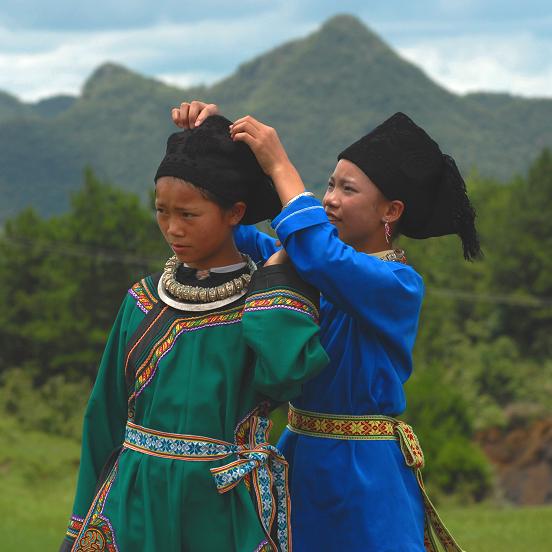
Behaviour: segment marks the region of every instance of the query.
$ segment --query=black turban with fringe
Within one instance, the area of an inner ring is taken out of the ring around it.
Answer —
[[[480,255],[480,247],[475,225],[475,212],[467,195],[465,183],[452,157],[442,153],[438,145],[422,128],[418,126],[404,113],[398,112],[340,153],[337,159],[347,159],[359,167],[389,200],[400,200],[406,205],[399,224],[399,231],[408,237],[421,239],[457,233],[462,241],[464,257],[469,260]]]
[[[239,201],[245,202],[247,206],[245,214],[241,221],[242,224],[253,224],[273,217],[281,210],[281,203],[272,182],[262,170],[250,148],[245,143],[233,141],[230,136],[229,127],[232,122],[220,115],[214,115],[209,117],[198,127],[174,133],[168,138],[166,153],[155,175],[155,183],[161,177],[166,176],[177,177],[205,190],[229,205]]]

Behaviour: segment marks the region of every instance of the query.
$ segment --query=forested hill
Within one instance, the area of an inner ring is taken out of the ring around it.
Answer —
[[[234,74],[213,86],[179,89],[142,76],[114,64],[106,64],[98,68],[84,85],[80,97],[59,96],[33,105],[23,103],[8,94],[0,93],[0,221],[31,204],[44,215],[66,210],[70,192],[81,186],[83,167],[92,166],[99,175],[143,196],[150,187],[168,135],[173,129],[169,121],[169,107],[186,99],[201,98],[219,103],[229,118],[251,113],[277,128],[293,159],[313,189],[322,187],[340,149],[395,111],[405,111],[433,134],[447,152],[455,156],[465,172],[475,167],[480,174],[506,179],[516,172],[523,173],[543,147],[552,145],[552,99],[532,100],[496,94],[455,95],[434,83],[416,66],[404,60],[356,18],[345,15],[331,18],[316,32],[304,38],[289,42],[239,67]]]

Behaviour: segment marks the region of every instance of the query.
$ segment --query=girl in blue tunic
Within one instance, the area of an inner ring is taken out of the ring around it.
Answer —
[[[403,386],[412,372],[412,353],[423,294],[423,279],[406,262],[403,251],[391,249],[392,236],[400,233],[417,238],[459,233],[467,260],[479,254],[473,211],[466,194],[464,183],[451,157],[442,154],[437,144],[405,115],[398,113],[342,152],[321,204],[307,191],[281,145],[275,131],[250,117],[241,118],[230,127],[233,138],[247,143],[275,185],[284,208],[271,223],[284,249],[278,250],[276,241],[250,226],[242,226],[235,235],[240,248],[259,260],[275,255],[281,262],[288,256],[302,277],[321,291],[321,341],[331,362],[318,376],[303,385],[302,395],[290,405],[289,425],[278,443],[290,465],[293,539],[296,551],[371,551],[418,552],[437,549],[439,540],[445,550],[461,550],[439,519],[423,489],[420,472],[424,458],[411,428],[393,418],[404,411],[406,404]],[[172,116],[177,123],[184,119],[179,111]]]

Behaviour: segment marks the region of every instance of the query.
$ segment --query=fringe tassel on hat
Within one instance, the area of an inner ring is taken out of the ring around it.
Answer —
[[[451,191],[454,195],[454,220],[456,231],[462,242],[464,258],[471,261],[482,256],[479,239],[475,226],[475,221],[476,213],[468,197],[465,183],[461,175],[453,158],[445,154],[443,155],[446,165],[446,175],[451,181]]]

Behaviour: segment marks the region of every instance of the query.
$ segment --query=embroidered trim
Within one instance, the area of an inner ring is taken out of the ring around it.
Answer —
[[[161,359],[171,350],[179,336],[183,333],[194,331],[209,327],[233,324],[241,321],[243,314],[243,304],[230,310],[197,317],[183,318],[179,318],[174,321],[164,335],[153,348],[149,355],[136,371],[136,379],[135,390],[129,400],[129,403],[137,397],[149,383],[155,374],[158,365]]]
[[[348,416],[317,413],[300,410],[290,404],[288,412],[288,428],[293,432],[311,436],[352,440],[379,440],[397,440],[395,433],[396,420],[390,417],[384,416]]]
[[[127,291],[130,295],[137,299],[136,305],[145,313],[151,310],[153,304],[158,302],[154,295],[150,292],[146,283],[145,279],[143,279],[136,283]]]
[[[166,433],[151,429],[147,429],[128,421],[125,432],[125,439],[123,446],[132,450],[153,456],[165,458],[172,458],[177,460],[196,461],[210,461],[225,458],[230,454],[238,452],[238,447],[220,440],[203,437],[199,438],[193,435],[187,435]]]
[[[69,538],[76,539],[80,531],[84,522],[84,519],[79,517],[73,514],[70,519],[69,525],[65,535]]]
[[[253,552],[273,552],[272,548],[266,540],[263,540]]]
[[[245,306],[245,311],[249,311],[266,310],[278,308],[283,308],[306,314],[316,322],[318,322],[319,315],[317,307],[308,299],[302,295],[294,291],[287,289],[276,289],[252,294],[246,299]]]
[[[413,469],[420,488],[424,504],[425,517],[424,522],[424,540],[426,552],[439,552],[441,549],[438,542],[446,552],[463,552],[443,523],[425,491],[421,471],[424,466],[424,456],[418,440],[411,426],[402,421],[390,417],[377,415],[369,416],[340,415],[312,412],[299,409],[290,404],[288,414],[288,429],[293,432],[305,435],[328,438],[358,440],[398,440],[406,465]]]
[[[226,465],[210,469],[215,481],[218,492],[222,494],[230,491],[249,475],[252,479],[254,503],[266,536],[266,550],[285,552],[291,551],[291,537],[289,520],[290,510],[288,487],[288,464],[277,448],[267,442],[271,423],[269,419],[259,415],[260,406],[236,428],[235,435],[248,435],[248,440],[246,444],[231,443],[208,437],[167,433],[139,426],[128,420],[123,447],[137,452],[175,460],[196,461],[210,461],[222,459],[233,454],[237,454],[237,459]],[[272,530],[275,526],[276,540],[273,540]]]
[[[277,232],[279,228],[285,221],[294,216],[307,211],[315,209],[322,209],[324,208],[320,205],[316,205],[312,206],[300,209],[288,215],[281,220],[274,229],[276,233]]]
[[[108,518],[103,515],[103,511],[105,503],[116,477],[118,470],[119,459],[117,459],[111,471],[97,494],[85,519],[76,541],[72,548],[72,552],[119,552],[116,542],[114,530]]]

